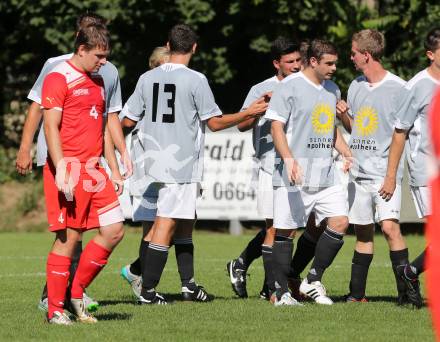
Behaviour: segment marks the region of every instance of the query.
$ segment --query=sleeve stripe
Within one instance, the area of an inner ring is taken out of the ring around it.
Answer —
[[[411,127],[410,126],[403,123],[398,119],[397,119],[394,126],[396,129],[407,130]]]
[[[63,108],[59,107],[50,107],[40,106],[40,109],[43,110],[52,110],[52,109],[62,112],[63,110]]]
[[[107,112],[109,113],[120,112],[122,110],[122,106],[121,105],[118,105],[108,108]]]
[[[285,124],[287,121],[285,118],[279,115],[274,111],[270,109],[269,108],[266,112],[266,113],[264,116],[265,119],[275,121],[279,121]]]
[[[121,121],[122,119],[122,118],[126,117],[131,120],[137,122],[139,121],[139,117],[137,116],[135,116],[131,114],[126,111],[125,111],[121,117]]]
[[[216,110],[211,112],[211,113],[203,115],[205,116],[200,116],[200,119],[203,121],[205,121],[213,117],[219,116],[223,115],[223,112],[219,109],[217,108]]]

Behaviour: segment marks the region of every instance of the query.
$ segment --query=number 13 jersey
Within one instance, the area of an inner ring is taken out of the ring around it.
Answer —
[[[166,183],[185,183],[198,182],[202,181],[205,121],[212,117],[222,115],[221,111],[217,105],[207,80],[204,75],[189,68],[182,64],[166,63],[143,74],[139,79],[133,94],[129,98],[120,115],[138,122],[133,138],[133,143],[131,151],[135,169],[135,177],[147,177],[157,182]]]

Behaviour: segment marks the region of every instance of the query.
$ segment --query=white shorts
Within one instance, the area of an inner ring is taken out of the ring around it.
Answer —
[[[430,196],[430,188],[427,186],[422,186],[418,187],[414,186],[410,186],[410,189],[416,209],[417,214],[419,218],[423,218],[427,216],[431,215]]]
[[[305,190],[308,188],[303,188],[297,191],[290,191],[285,187],[274,187],[274,227],[278,229],[295,229],[306,226],[308,218],[312,211],[315,213],[316,226],[323,220],[329,217],[344,216],[348,215],[347,195],[346,188],[341,185],[333,185],[335,186],[311,190]]]
[[[156,216],[178,219],[194,219],[196,216],[196,201],[200,194],[200,183],[184,183],[180,184],[168,183],[152,183],[144,194],[144,196],[133,196],[133,221],[154,221]]]
[[[257,202],[257,209],[258,215],[265,219],[273,219],[273,193],[272,176],[273,175],[262,169],[259,169],[258,176]]]
[[[377,183],[365,184],[367,183],[350,182],[348,185],[349,222],[352,224],[365,225],[389,219],[400,220],[401,200],[401,185],[397,184],[393,195],[389,201],[385,201],[378,192],[382,184]]]

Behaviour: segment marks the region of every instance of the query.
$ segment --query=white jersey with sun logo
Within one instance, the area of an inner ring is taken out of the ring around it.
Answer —
[[[408,138],[406,142],[406,157],[408,165],[409,177],[409,185],[419,187],[425,186],[429,185],[428,162],[432,157],[431,144],[429,136],[429,123],[428,116],[432,98],[436,90],[440,88],[440,82],[432,77],[426,68],[417,74],[407,83],[402,92],[400,98],[400,104],[397,114],[398,120],[396,124],[396,128],[408,131]]]
[[[321,103],[316,105],[312,113],[312,126],[315,133],[320,134],[325,134],[333,131],[334,127],[334,109],[333,112],[329,105],[324,103]]]
[[[312,83],[301,71],[287,77],[276,87],[265,115],[265,119],[284,123],[287,141],[294,158],[299,162],[303,172],[303,178],[302,185],[306,187],[326,187],[334,185],[337,181],[334,172],[334,166],[332,154],[334,142],[335,119],[336,103],[340,98],[340,90],[333,81],[325,81],[319,85]],[[284,166],[277,153],[276,160],[276,168],[273,178],[273,185],[278,186],[290,186],[289,182],[284,171]]]
[[[351,177],[357,181],[362,182],[382,182],[386,173],[389,150],[396,120],[396,116],[400,94],[406,82],[388,71],[385,76],[380,82],[372,84],[368,82],[364,76],[359,77],[354,80],[349,87],[347,101],[350,109],[349,114],[353,119],[352,132],[349,144],[353,154],[354,160],[354,164],[351,171]],[[403,167],[403,163],[401,163],[398,172],[397,181],[401,182]]]
[[[354,125],[357,132],[360,136],[370,136],[374,134],[377,130],[379,121],[378,116],[376,109],[370,106],[362,106],[358,111],[356,116],[354,120]]]

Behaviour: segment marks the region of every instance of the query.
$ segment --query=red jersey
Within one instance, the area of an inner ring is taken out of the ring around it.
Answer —
[[[439,227],[440,223],[440,119],[440,89],[431,102],[429,127],[431,131],[431,139],[433,150],[433,174],[430,180],[431,194],[431,214],[427,219],[427,227],[426,232],[428,244],[427,261],[426,260],[428,296],[430,306],[435,329],[437,336],[437,340],[440,340],[440,294],[439,290],[440,284],[440,270],[439,266],[440,260],[440,231]]]
[[[104,84],[101,76],[97,74],[89,74],[82,71],[73,66],[69,61],[65,61],[56,66],[46,77],[43,84],[42,95],[42,107],[46,109],[55,109],[62,112],[62,117],[60,125],[60,134],[62,149],[64,157],[75,157],[83,164],[92,158],[101,157],[103,148],[103,114],[105,110]]]

